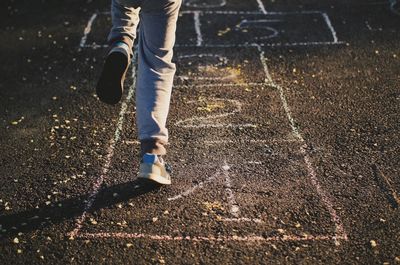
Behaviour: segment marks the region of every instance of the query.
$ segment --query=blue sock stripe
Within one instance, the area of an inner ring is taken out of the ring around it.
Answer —
[[[142,159],[144,163],[149,163],[154,164],[157,160],[157,158],[158,160],[157,155],[147,153],[145,154],[144,155]]]

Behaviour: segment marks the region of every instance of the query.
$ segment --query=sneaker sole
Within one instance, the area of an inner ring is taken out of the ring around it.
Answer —
[[[126,73],[128,66],[128,58],[122,53],[118,52],[114,52],[108,55],[106,60],[100,77],[98,83],[96,87],[96,92],[100,100],[105,103],[113,105],[118,103],[122,97],[124,77]]]
[[[150,174],[146,175],[139,175],[138,177],[139,179],[143,179],[150,180],[156,183],[163,185],[170,185],[171,183],[171,179],[168,179],[164,177],[154,174]]]

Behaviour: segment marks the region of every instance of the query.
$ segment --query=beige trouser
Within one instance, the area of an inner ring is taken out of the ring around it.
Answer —
[[[116,41],[125,41],[131,48],[133,42],[136,38],[136,30],[140,21],[140,26],[137,50],[138,52],[138,67],[136,91],[136,113],[139,138],[142,144],[142,153],[149,152],[163,155],[166,151],[164,146],[168,141],[168,131],[166,127],[166,122],[169,110],[171,94],[174,76],[176,69],[175,65],[172,61],[175,38],[176,27],[181,0],[112,0],[112,4],[111,9],[113,26],[109,35],[109,39],[110,45]]]

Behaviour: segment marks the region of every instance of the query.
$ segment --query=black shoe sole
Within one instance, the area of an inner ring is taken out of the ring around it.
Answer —
[[[126,72],[128,67],[129,59],[122,53],[118,52],[114,52],[109,54],[104,64],[104,66],[98,82],[96,87],[96,91],[97,95],[102,102],[113,105],[118,103],[121,100],[123,91],[123,85],[125,77]]]

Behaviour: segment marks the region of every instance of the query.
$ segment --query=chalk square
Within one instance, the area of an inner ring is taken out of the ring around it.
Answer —
[[[187,151],[195,155],[191,158],[182,158],[177,150],[181,150],[181,145],[170,151],[169,160],[174,166],[174,186],[144,194],[131,182],[123,182],[132,177],[132,173],[138,165],[134,162],[123,170],[115,168],[110,171],[110,175],[115,180],[111,183],[107,181],[94,202],[92,210],[88,212],[82,228],[79,233],[81,237],[91,236],[128,237],[141,238],[148,236],[153,239],[165,239],[182,238],[212,240],[222,239],[228,241],[238,238],[248,241],[255,239],[268,241],[273,240],[332,240],[335,234],[335,227],[326,208],[321,201],[308,178],[306,169],[298,150],[299,143],[269,142],[258,143],[242,139],[234,143],[228,143],[236,155],[221,154],[217,156],[209,156],[209,152],[216,154],[221,147],[216,144],[206,147],[199,144],[189,147]],[[238,216],[235,215],[234,205],[238,207]],[[191,165],[189,174],[187,164]],[[251,151],[249,156],[244,150]],[[118,179],[122,183],[114,183]],[[233,202],[231,196],[235,196]]]
[[[205,45],[243,45],[255,43],[260,44],[289,44],[307,43],[311,44],[319,42],[335,42],[334,38],[325,18],[322,13],[318,12],[302,13],[294,13],[276,12],[278,13],[264,14],[255,13],[253,14],[211,14],[205,13],[200,15],[202,38]]]

